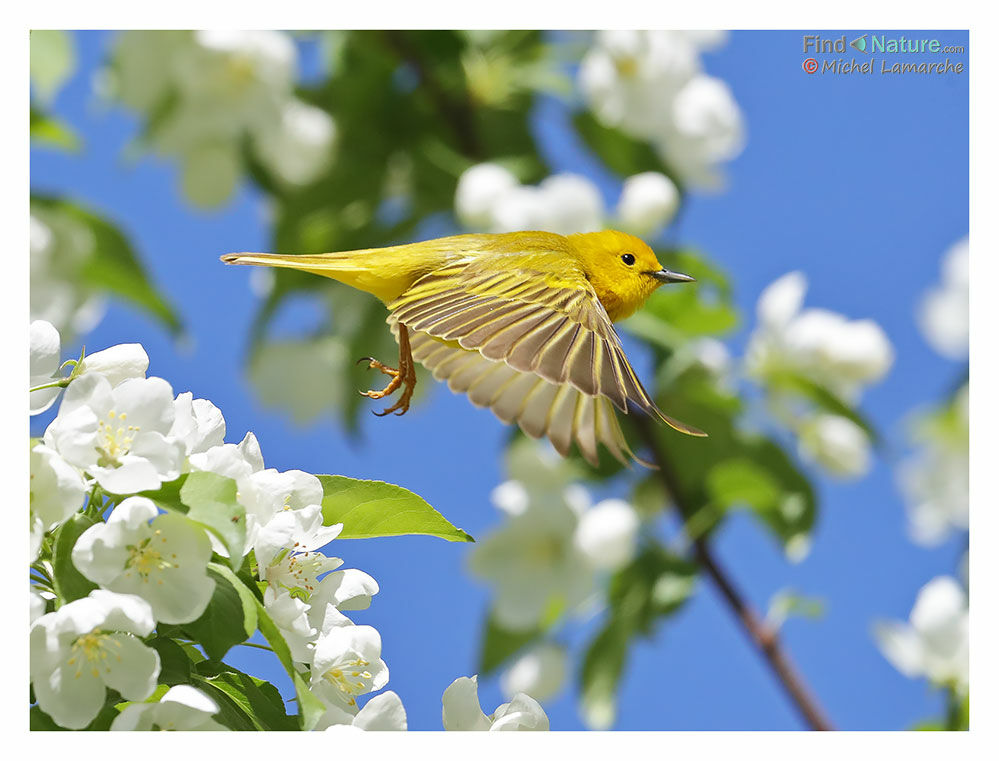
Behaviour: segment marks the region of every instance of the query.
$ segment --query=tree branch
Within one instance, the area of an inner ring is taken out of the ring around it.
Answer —
[[[749,602],[744,597],[714,557],[706,537],[697,535],[692,541],[694,557],[710,578],[742,626],[748,638],[757,648],[811,730],[832,730],[833,726],[801,677],[782,645],[777,632],[765,623]],[[634,422],[652,454],[654,463],[658,466],[660,479],[668,494],[685,520],[695,512],[694,506],[687,504],[672,465],[659,447],[650,418],[636,414]]]
[[[453,100],[438,81],[425,63],[418,50],[409,38],[407,32],[392,30],[384,30],[382,35],[392,49],[401,60],[412,66],[427,94],[437,111],[450,126],[462,152],[471,159],[480,161],[483,157],[481,148],[475,128],[473,108],[467,97],[460,100]]]

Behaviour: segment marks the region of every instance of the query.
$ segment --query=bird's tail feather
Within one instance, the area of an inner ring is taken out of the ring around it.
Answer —
[[[351,256],[347,255],[328,254],[316,255],[295,255],[243,252],[227,254],[220,257],[224,263],[231,264],[259,265],[313,271],[329,270],[333,271],[351,267]]]

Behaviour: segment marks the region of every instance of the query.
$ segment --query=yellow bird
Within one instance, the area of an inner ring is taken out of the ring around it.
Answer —
[[[407,412],[416,381],[414,360],[419,361],[438,380],[446,380],[452,392],[467,394],[473,405],[490,408],[504,423],[516,423],[532,438],[546,436],[564,457],[574,441],[589,463],[598,465],[597,444],[602,443],[623,464],[633,457],[613,409],[628,413],[629,403],[687,435],[707,435],[662,413],[641,384],[626,357],[612,323],[633,314],[660,285],[694,280],[663,267],[650,247],[630,234],[608,230],[564,236],[542,231],[459,235],[399,246],[313,255],[237,253],[221,256],[222,262],[290,268],[328,277],[378,297],[389,309],[387,321],[400,347],[399,367],[394,369],[372,358],[361,359],[392,378],[384,389],[360,393],[377,400],[403,387],[399,400],[380,414]]]

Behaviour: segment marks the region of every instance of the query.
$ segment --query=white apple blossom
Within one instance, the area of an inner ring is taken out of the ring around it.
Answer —
[[[310,688],[324,704],[327,710],[315,728],[322,729],[334,724],[352,723],[358,712],[357,697],[382,689],[389,680],[388,668],[381,658],[381,636],[372,626],[356,626],[344,616],[328,612],[327,619],[328,629],[321,634],[316,643],[310,670]]]
[[[746,367],[751,376],[764,380],[789,372],[801,375],[825,387],[847,401],[855,400],[864,386],[879,381],[888,372],[894,357],[892,346],[883,330],[872,319],[850,320],[840,314],[822,309],[811,308],[800,311],[808,281],[801,272],[792,272],[778,279],[762,292],[757,305],[758,325],[751,336],[747,350]]]
[[[568,655],[564,646],[551,642],[545,642],[529,648],[518,656],[500,677],[500,684],[504,695],[509,699],[520,693],[529,694],[539,701],[547,700],[560,692],[564,685],[569,668]]]
[[[310,182],[323,172],[332,156],[336,135],[335,123],[325,110],[294,100],[289,100],[282,106],[280,116],[277,122],[256,132],[254,145],[256,154],[285,182],[294,185],[302,185]]]
[[[679,191],[671,180],[660,172],[648,171],[625,178],[616,212],[618,225],[621,229],[639,236],[644,236],[655,232],[670,221],[676,213],[680,199]]]
[[[596,33],[593,45],[583,57],[578,74],[579,84],[587,103],[599,121],[652,144],[671,168],[689,185],[715,188],[720,181],[717,165],[734,157],[741,151],[744,141],[742,115],[728,87],[722,81],[702,73],[699,53],[720,43],[724,34],[706,32],[612,30]]]
[[[700,65],[696,48],[691,39],[681,32],[665,31],[636,31],[614,30],[597,32],[593,45],[582,58],[579,70],[579,83],[589,106],[600,121],[609,126],[616,127],[634,137],[650,140],[657,138],[668,128],[672,119],[672,102],[682,87],[699,71]]]
[[[884,656],[902,673],[911,678],[926,677],[934,684],[952,686],[962,693],[967,693],[969,681],[969,652],[968,645],[969,623],[967,595],[955,579],[940,575],[920,589],[908,623],[894,621],[877,623],[874,630],[875,637]]]
[[[112,493],[127,494],[158,488],[162,482],[175,479],[179,474],[184,451],[183,444],[167,436],[175,419],[172,388],[161,378],[129,379],[114,387],[102,374],[88,373],[73,381],[67,389],[57,417],[46,430],[43,441],[72,464],[93,476],[103,488]]]
[[[85,284],[81,276],[81,268],[94,254],[95,241],[92,232],[86,225],[59,209],[33,202],[31,206],[30,227],[30,316],[32,320],[45,320],[53,325],[65,341],[90,330],[99,322],[105,311],[104,300],[91,288]]]
[[[79,470],[68,463],[54,450],[41,443],[32,448],[30,458],[30,487],[29,492],[30,512],[33,523],[36,519],[44,532],[49,531],[62,523],[82,508],[87,486]]]
[[[183,190],[189,199],[200,205],[217,205],[228,199],[243,175],[242,144],[247,136],[255,156],[285,184],[310,183],[328,164],[334,148],[335,124],[326,112],[298,100],[293,93],[297,72],[297,52],[292,39],[284,32],[205,30],[194,32],[124,32],[119,37],[106,78],[106,90],[148,118],[157,117],[147,141],[161,155],[175,156],[181,161]]]
[[[969,426],[968,386],[964,386],[944,409],[922,421],[917,430],[916,441],[921,445],[914,455],[903,463],[898,471],[898,478],[906,499],[910,535],[917,544],[932,546],[941,543],[954,531],[967,531],[969,524]]]
[[[951,246],[944,256],[941,267],[942,281],[923,298],[918,315],[920,326],[926,339],[937,352],[948,358],[963,359],[968,356],[969,336],[969,317],[970,256],[968,239],[964,238]]]
[[[307,553],[300,555],[289,553],[280,564],[271,566],[265,571],[269,584],[264,593],[264,605],[283,635],[295,660],[304,663],[311,662],[315,642],[321,633],[342,622],[340,611],[362,610],[369,607],[372,596],[380,591],[377,582],[365,572],[354,569],[334,570],[343,563],[339,558],[328,558],[320,553]],[[316,578],[325,573],[320,581]]]
[[[31,323],[30,356],[31,375],[28,388],[38,388],[30,393],[30,414],[34,415],[44,411],[53,403],[62,389],[85,374],[96,373],[105,376],[113,387],[130,378],[144,378],[148,365],[148,356],[140,344],[121,344],[83,357],[81,361],[68,363],[73,365],[72,371],[67,377],[60,373],[60,336],[54,326],[43,320],[36,320]]]
[[[29,606],[29,623],[32,624],[46,613],[47,600],[55,596],[47,592],[43,593],[38,587],[33,584],[30,585]]]
[[[272,467],[252,473],[242,480],[237,480],[237,499],[246,509],[248,521],[248,542],[255,543],[257,539],[257,532],[281,511],[289,510],[295,511],[312,506],[320,507],[323,495],[321,483],[314,475],[298,470],[280,472]]]
[[[110,729],[114,731],[228,731],[228,728],[214,720],[212,716],[219,712],[219,708],[216,702],[199,690],[188,685],[180,684],[172,687],[155,703],[134,703],[125,707],[112,722]]]
[[[59,380],[60,354],[60,334],[51,323],[43,320],[35,320],[30,323],[29,350],[29,389],[47,385]],[[29,413],[35,415],[45,411],[54,403],[61,389],[56,387],[38,389],[29,393]]]
[[[540,704],[527,694],[519,693],[509,702],[502,704],[489,717],[482,711],[477,692],[477,676],[458,678],[446,689],[442,697],[442,717],[444,729],[450,731],[548,731],[550,727],[548,718]]]
[[[574,538],[576,545],[595,569],[613,571],[627,564],[634,556],[640,522],[639,516],[630,504],[620,499],[607,499],[580,514]]]
[[[592,598],[598,572],[617,569],[630,560],[634,552],[639,520],[633,508],[621,500],[607,500],[593,507],[585,488],[571,482],[575,475],[571,465],[533,442],[523,441],[512,446],[508,454],[508,470],[512,479],[494,489],[491,500],[507,517],[497,530],[477,542],[469,557],[470,571],[494,585],[493,613],[500,624],[512,630],[526,630],[536,625],[554,609],[572,611],[578,610]]]
[[[455,193],[455,211],[460,222],[469,228],[490,228],[493,217],[493,210],[500,198],[519,186],[519,181],[507,168],[491,163],[482,163],[469,168],[460,176]]]
[[[190,391],[178,395],[174,401],[174,421],[168,435],[184,444],[185,455],[200,454],[223,444],[226,430],[224,418],[221,412],[216,406],[206,399],[195,399]]]
[[[458,218],[467,226],[493,232],[505,232],[527,230],[541,230],[563,234],[594,231],[602,228],[606,214],[602,197],[593,182],[580,175],[565,173],[549,176],[537,186],[520,185],[514,176],[503,167],[489,163],[475,165],[464,172],[459,179],[455,196],[455,207]]]
[[[350,724],[334,724],[327,727],[325,731],[406,731],[408,727],[406,712],[399,696],[394,691],[387,691],[370,699],[353,718]]]
[[[263,470],[264,463],[258,441],[252,432],[248,432],[239,444],[224,443],[213,446],[205,451],[192,453],[187,461],[192,470],[215,473],[236,480],[237,484],[254,473]]]
[[[105,376],[112,386],[117,386],[126,380],[134,378],[144,378],[149,365],[149,358],[142,345],[134,343],[116,345],[95,353],[86,355],[74,371],[74,375],[78,376],[87,373],[99,373]]]
[[[517,515],[509,516],[498,529],[475,544],[469,558],[469,567],[473,574],[494,584],[493,613],[500,624],[512,630],[527,630],[539,623],[554,601],[572,610],[590,596],[594,587],[594,572],[587,558],[574,542],[578,516],[564,497],[557,501],[544,499],[536,500],[532,497],[527,510]],[[524,484],[529,493],[531,484]]]
[[[116,592],[137,595],[148,602],[157,621],[165,623],[185,623],[195,620],[203,613],[213,594],[216,582],[208,576],[207,565],[211,557],[211,546],[204,530],[181,515],[170,513],[160,514],[152,500],[134,495],[116,506],[105,523],[99,523],[89,528],[79,537],[72,551],[73,563],[83,575],[101,586]]]
[[[518,185],[497,198],[490,212],[489,222],[485,229],[491,232],[508,232],[524,230],[544,230],[548,224],[545,215],[546,204],[541,191],[537,186]]]
[[[689,183],[695,186],[710,188],[716,187],[722,182],[716,166],[735,157],[742,151],[745,141],[742,115],[729,87],[720,79],[701,74],[693,77],[676,95],[672,107],[672,120],[667,130],[658,137],[656,145],[662,158]]]
[[[310,553],[327,544],[338,536],[343,527],[342,523],[324,526],[321,504],[313,503],[299,509],[283,508],[276,512],[269,520],[261,523],[253,543],[256,558],[259,565],[261,578],[265,578],[269,568],[275,561],[279,562],[286,553],[292,556],[302,553]]]
[[[693,341],[691,348],[693,356],[699,364],[721,380],[728,380],[732,370],[732,360],[731,355],[726,345],[717,339],[709,337],[702,337]]]
[[[815,461],[833,475],[846,478],[858,477],[866,473],[870,467],[871,446],[867,433],[853,421],[838,415],[820,414],[806,419],[798,431],[799,439],[799,450],[803,458]]]
[[[545,178],[538,186],[541,208],[541,229],[564,235],[602,230],[605,213],[603,200],[595,184],[584,176],[570,173],[559,173]]]
[[[125,700],[140,701],[152,694],[160,669],[159,655],[138,638],[150,635],[155,625],[150,605],[139,597],[99,589],[93,591],[86,597],[66,604],[54,612],[41,616],[33,625],[30,635],[30,675],[39,707],[59,725],[71,729],[82,729],[96,717],[104,704],[107,687],[116,690]]]

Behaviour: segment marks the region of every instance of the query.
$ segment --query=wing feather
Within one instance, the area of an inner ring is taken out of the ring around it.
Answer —
[[[582,272],[571,272],[553,279],[553,274],[520,269],[497,272],[476,272],[471,261],[453,264],[424,276],[389,306],[393,332],[402,323],[411,330],[413,356],[439,380],[446,380],[452,391],[467,394],[474,405],[488,407],[504,422],[516,422],[531,437],[547,436],[559,452],[565,455],[574,441],[586,459],[596,465],[598,444],[604,444],[619,461],[634,458],[617,420],[614,407],[627,414],[631,405],[685,433],[704,434],[663,414],[642,385],[628,361],[612,322]]]

